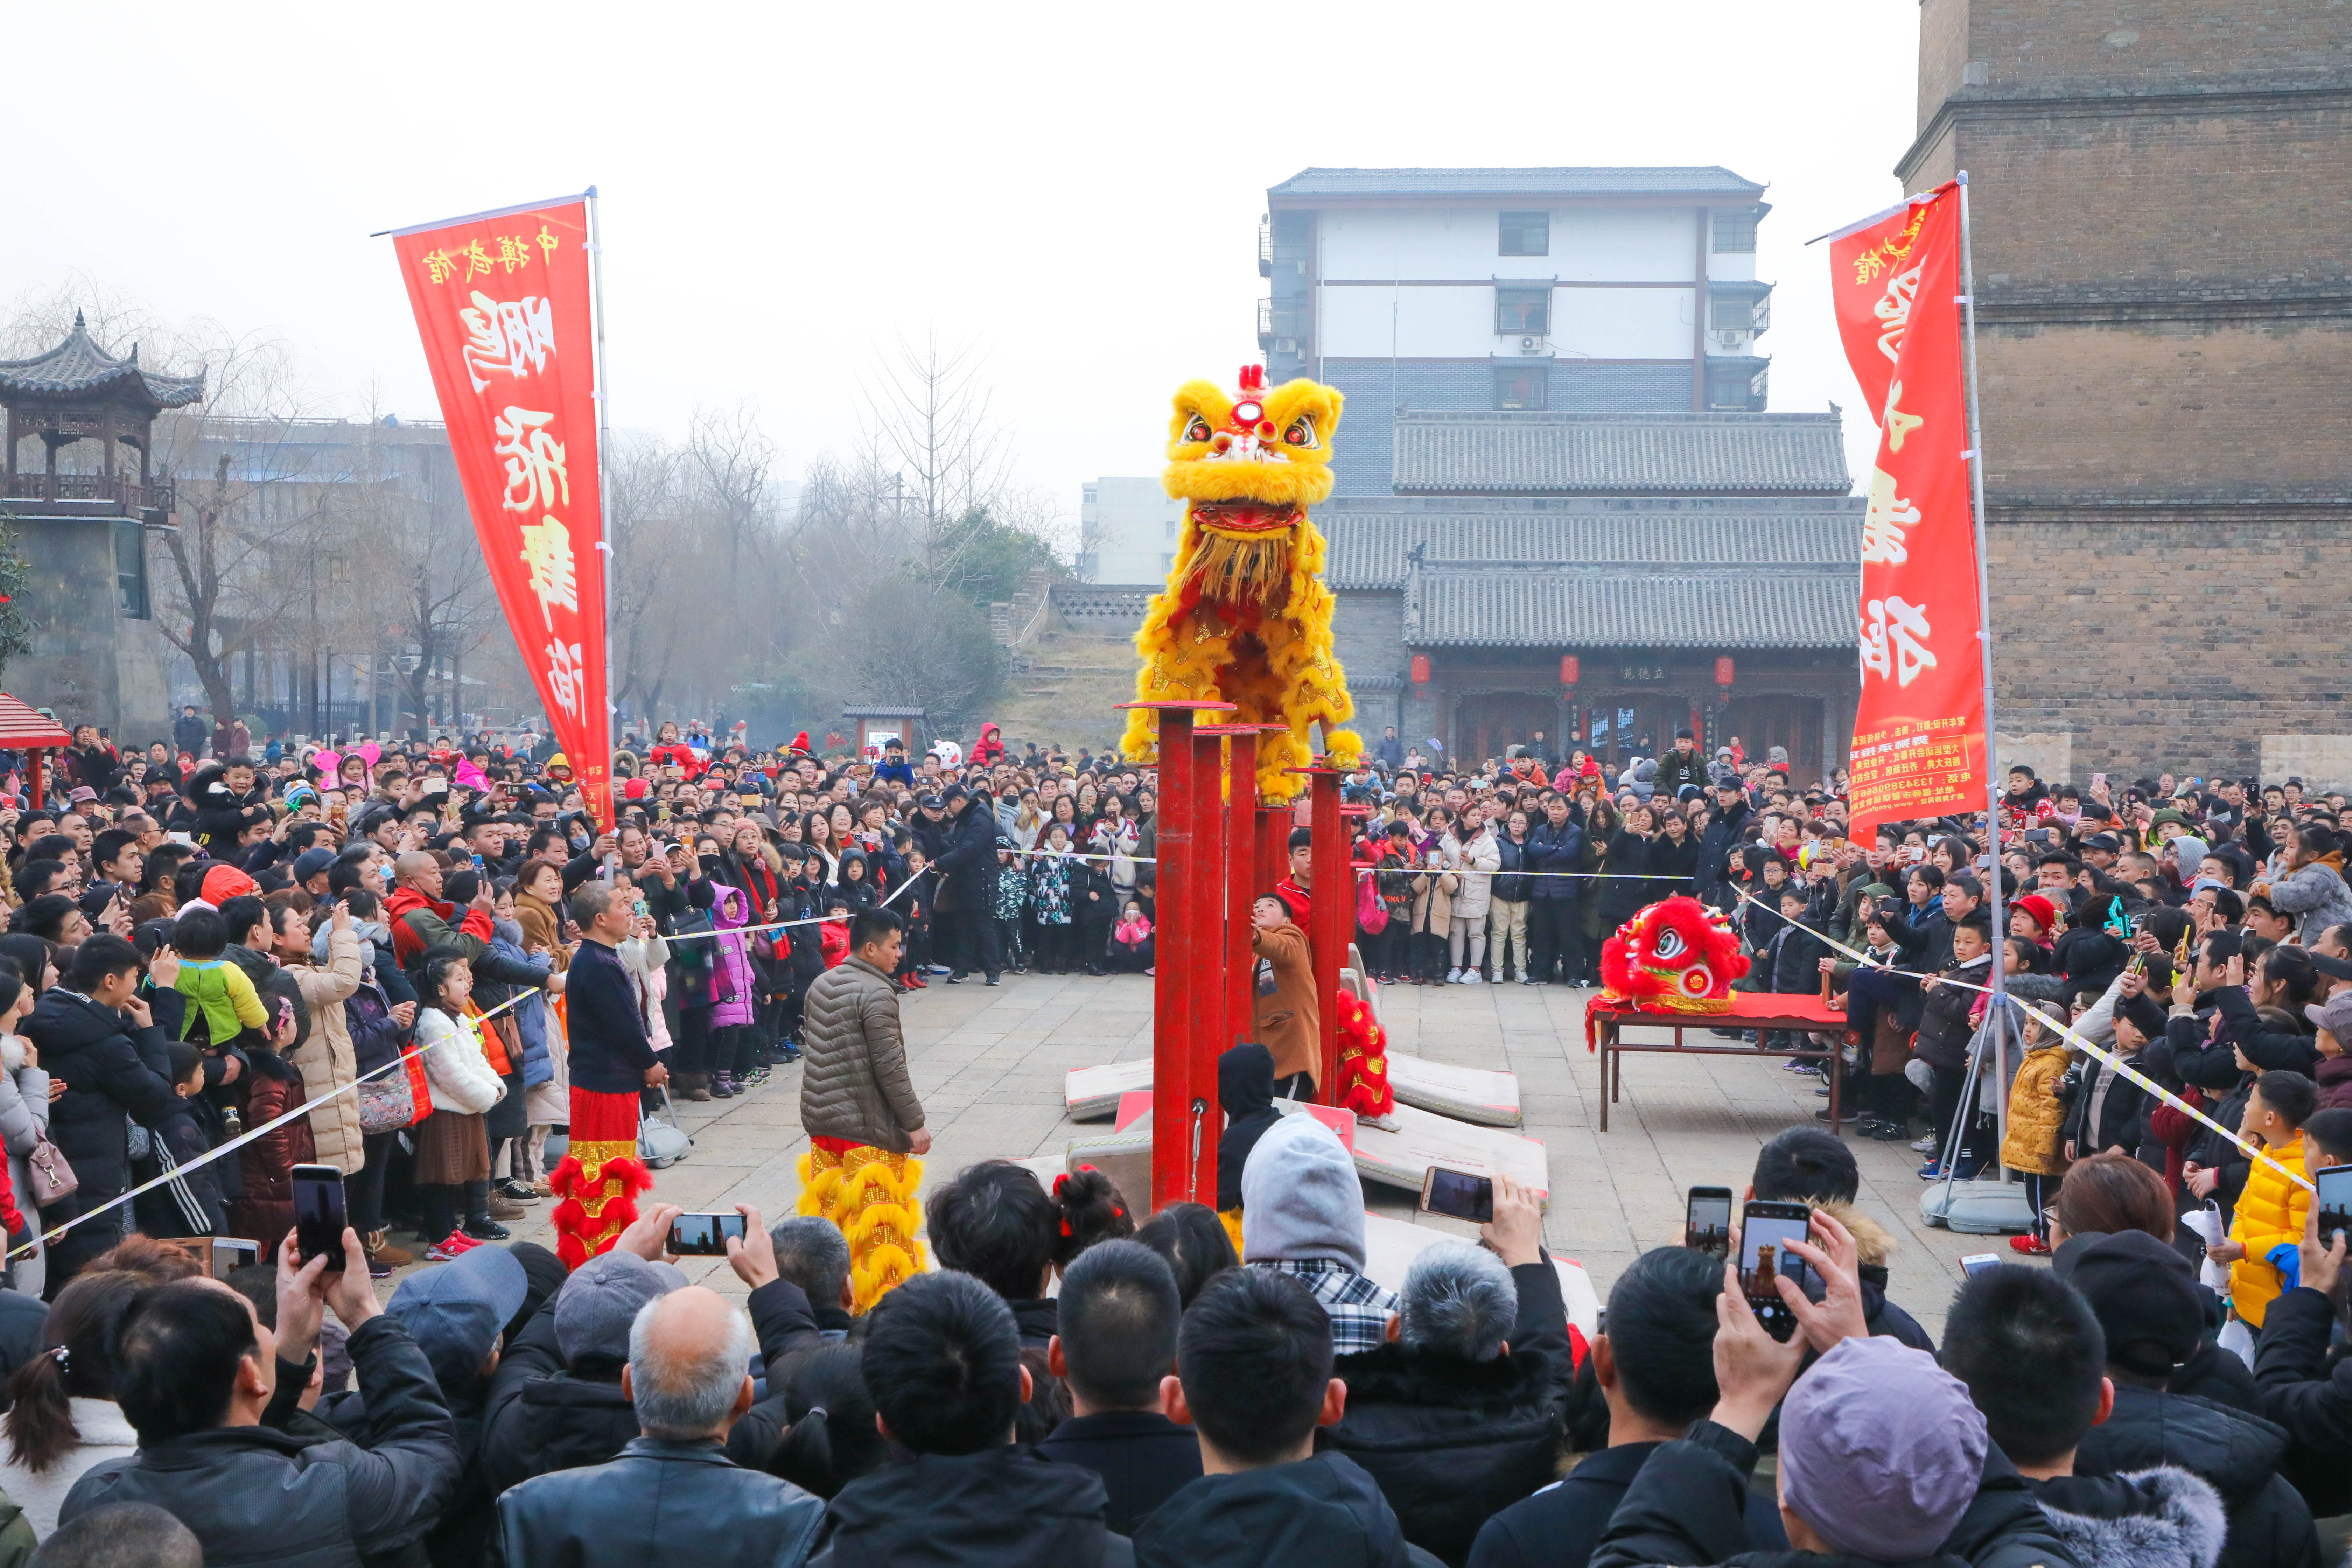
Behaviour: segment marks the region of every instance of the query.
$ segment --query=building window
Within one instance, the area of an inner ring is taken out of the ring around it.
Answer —
[[[1498,251],[1503,257],[1543,257],[1549,255],[1549,212],[1507,212],[1500,213]]]
[[[1714,297],[1710,306],[1710,328],[1719,331],[1747,331],[1755,329],[1755,300],[1747,298],[1734,297]]]
[[[1757,247],[1758,217],[1753,212],[1740,213],[1717,211],[1712,215],[1712,251],[1717,254],[1754,254]]]
[[[1171,553],[1163,553],[1160,557],[1160,571],[1163,576],[1171,570],[1176,557]]]
[[[116,520],[113,524],[113,541],[118,585],[118,608],[121,616],[143,620],[151,618],[148,579],[142,525],[134,520]]]
[[[1173,541],[1178,537],[1179,524],[1178,521],[1172,519],[1165,521],[1163,538],[1168,541]]]
[[[1501,411],[1540,410],[1547,407],[1548,369],[1541,365],[1497,366],[1495,372],[1495,408]]]
[[[1496,331],[1498,335],[1549,335],[1549,321],[1551,288],[1548,284],[1531,287],[1496,286]]]

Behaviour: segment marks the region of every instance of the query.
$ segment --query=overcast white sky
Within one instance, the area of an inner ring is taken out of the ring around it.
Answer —
[[[1159,471],[1169,395],[1181,381],[1255,359],[1254,232],[1267,186],[1308,165],[1723,164],[1769,186],[1758,275],[1780,284],[1768,335],[1774,410],[1845,406],[1853,466],[1866,468],[1873,443],[1831,324],[1819,232],[1898,199],[1890,168],[1914,131],[1917,9],[1906,0],[1329,5],[404,5],[37,7],[11,18],[16,191],[0,238],[0,300],[85,276],[176,320],[203,316],[283,338],[324,407],[439,416],[384,228],[600,186],[604,199],[610,384],[616,424],[680,437],[697,407],[754,399],[788,475],[854,437],[861,374],[897,333],[979,340],[1024,481],[1074,515],[1085,479]]]

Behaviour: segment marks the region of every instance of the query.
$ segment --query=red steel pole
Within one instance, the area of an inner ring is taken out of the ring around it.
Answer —
[[[1197,1128],[1187,1122],[1187,1198],[1214,1206],[1216,1144],[1221,1129],[1216,1094],[1216,1056],[1230,1040],[1232,990],[1225,978],[1230,956],[1225,931],[1228,858],[1224,788],[1224,743],[1234,738],[1221,731],[1223,727],[1196,725],[1192,735],[1193,820],[1184,897],[1189,907],[1187,948],[1179,977],[1191,1001],[1187,1051],[1192,1120],[1199,1121],[1204,1098],[1207,1120]]]
[[[1259,888],[1257,881],[1259,811],[1256,794],[1257,730],[1253,726],[1231,735],[1227,785],[1228,847],[1225,859],[1227,891],[1225,913],[1228,959],[1227,986],[1230,999],[1227,1029],[1219,1049],[1255,1038],[1255,957],[1253,905]]]
[[[1293,771],[1309,777],[1312,843],[1312,904],[1309,939],[1314,968],[1321,1062],[1319,1099],[1334,1104],[1339,1091],[1338,1002],[1340,975],[1352,927],[1356,891],[1349,841],[1341,819],[1339,788],[1342,774],[1339,770],[1321,766]]]
[[[1153,1134],[1151,1205],[1154,1209],[1192,1197],[1195,1122],[1216,1107],[1213,1083],[1198,1117],[1190,1049],[1189,978],[1197,956],[1191,951],[1198,936],[1191,887],[1198,868],[1194,838],[1199,793],[1192,733],[1196,715],[1232,711],[1230,704],[1205,702],[1140,703],[1159,715],[1159,765],[1155,842],[1156,973],[1154,993]],[[1214,1133],[1204,1128],[1202,1141],[1213,1160]]]

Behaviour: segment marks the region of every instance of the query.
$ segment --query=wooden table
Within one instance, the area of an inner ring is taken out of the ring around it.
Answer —
[[[1808,1040],[1803,1049],[1770,1048],[1747,1044],[1687,1044],[1685,1032],[1727,1029],[1792,1032],[1801,1036],[1832,1029],[1842,1040],[1845,1030],[1845,1015],[1831,1011],[1818,995],[1733,993],[1731,1012],[1710,1014],[1652,1011],[1591,1002],[1587,1005],[1588,1033],[1601,1055],[1604,1092],[1601,1104],[1600,1131],[1608,1131],[1610,1105],[1620,1097],[1623,1055],[1630,1053],[1683,1054],[1787,1058],[1819,1060],[1828,1066],[1830,1131],[1841,1130],[1843,1074],[1839,1048],[1815,1047]],[[1626,1026],[1670,1029],[1673,1043],[1626,1041],[1622,1033]]]

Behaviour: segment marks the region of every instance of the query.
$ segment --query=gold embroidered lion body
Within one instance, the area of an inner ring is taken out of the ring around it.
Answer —
[[[1273,803],[1291,799],[1304,782],[1287,771],[1313,762],[1312,727],[1322,727],[1322,751],[1336,766],[1351,767],[1361,758],[1361,739],[1339,726],[1353,716],[1352,703],[1334,646],[1335,596],[1322,580],[1327,544],[1306,513],[1333,489],[1328,446],[1343,404],[1337,390],[1301,378],[1266,391],[1259,366],[1244,366],[1239,392],[1229,394],[1205,379],[1187,383],[1175,395],[1165,489],[1188,506],[1165,588],[1154,596],[1135,644],[1143,661],[1137,681],[1137,701],[1223,700],[1237,706],[1223,721],[1283,725],[1261,737],[1258,752],[1258,794]],[[1133,710],[1121,746],[1130,762],[1157,760],[1157,715]]]

